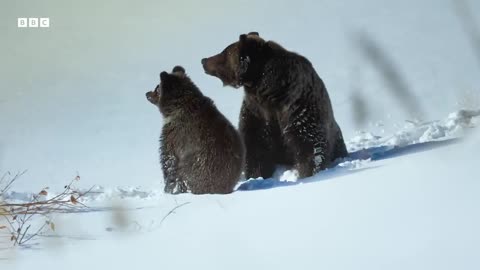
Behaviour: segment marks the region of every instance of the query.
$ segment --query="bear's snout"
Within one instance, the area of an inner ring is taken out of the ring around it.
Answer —
[[[206,74],[210,75],[214,75],[214,71],[211,63],[210,58],[203,58],[201,61],[201,63]]]
[[[159,100],[159,96],[157,92],[157,91],[153,90],[155,91],[150,91],[145,94],[146,97],[148,101],[155,105],[157,104]]]
[[[206,74],[215,76],[215,70],[214,66],[215,66],[214,62],[215,58],[213,57],[209,57],[211,58],[203,58],[201,62],[202,62],[203,70],[204,70]]]

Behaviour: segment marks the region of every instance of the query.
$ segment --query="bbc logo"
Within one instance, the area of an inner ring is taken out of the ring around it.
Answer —
[[[46,28],[50,27],[50,19],[48,18],[18,18],[17,25],[19,28],[23,28],[27,27],[32,28],[36,28],[40,27],[42,28]]]

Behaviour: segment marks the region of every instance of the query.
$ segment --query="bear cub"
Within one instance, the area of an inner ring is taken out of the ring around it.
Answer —
[[[304,57],[298,54],[287,50],[273,41],[266,41],[259,36],[258,31],[247,34],[240,35],[239,40],[226,47],[222,52],[211,57],[202,59],[203,68],[207,74],[217,77],[226,85],[236,88],[243,87],[245,93],[241,111],[239,128],[246,147],[246,161],[245,175],[247,179],[259,177],[267,178],[273,175],[276,165],[282,164],[297,170],[301,178],[308,177],[319,171],[329,167],[335,159],[348,156],[341,130],[335,119],[332,107],[326,87],[310,62]]]
[[[157,106],[165,119],[160,138],[160,159],[165,182],[165,192],[174,194],[189,192],[196,194],[216,193],[221,194],[231,193],[240,178],[244,162],[244,146],[238,132],[226,118],[219,112],[211,99],[203,95],[199,89],[186,74],[184,67],[176,66],[170,74],[166,72],[160,73],[160,84],[152,91],[146,93],[147,100]]]

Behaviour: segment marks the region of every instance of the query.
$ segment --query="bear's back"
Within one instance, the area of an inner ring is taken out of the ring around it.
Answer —
[[[237,131],[224,115],[219,111],[211,100],[207,97],[203,97],[203,101],[201,107],[194,111],[186,112],[181,116],[177,118],[178,123],[171,123],[177,130],[174,132],[179,140],[180,147],[183,154],[180,160],[180,171],[192,193],[200,194],[207,193],[230,193],[240,178],[244,156],[243,144]]]

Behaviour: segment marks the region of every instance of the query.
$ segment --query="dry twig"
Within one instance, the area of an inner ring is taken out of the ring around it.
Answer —
[[[178,205],[172,209],[164,216],[160,222],[160,226],[165,221],[167,217],[176,212],[174,211],[188,204],[190,204],[190,202],[186,202],[184,203],[183,203],[179,205]]]
[[[49,195],[47,187],[41,190],[38,194],[34,195],[30,201],[25,203],[16,203],[5,201],[0,201],[0,215],[7,223],[7,225],[0,225],[0,229],[8,229],[11,235],[10,240],[16,245],[24,245],[45,230],[47,227],[54,231],[56,225],[51,221],[50,216],[53,213],[61,213],[77,211],[87,208],[89,208],[78,200],[90,193],[93,187],[83,193],[75,188],[75,182],[80,181],[80,176],[76,176],[68,185],[64,186],[64,190],[60,194],[56,195],[49,199],[45,199]],[[0,179],[0,184],[6,183],[4,187],[0,190],[0,199],[5,194],[16,180],[27,171],[15,175],[5,183],[6,176],[11,174],[7,173]],[[45,222],[35,230],[32,226],[32,219],[37,216],[45,217]]]

